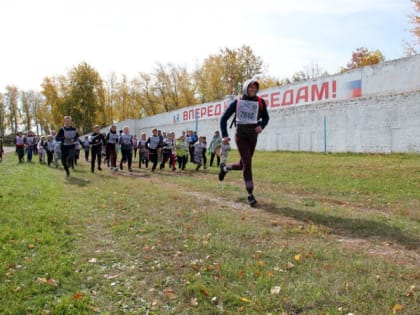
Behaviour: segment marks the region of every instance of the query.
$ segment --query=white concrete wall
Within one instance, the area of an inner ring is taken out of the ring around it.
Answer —
[[[259,95],[267,101],[270,118],[269,124],[259,138],[257,150],[279,150],[323,152],[325,148],[329,152],[375,152],[379,153],[402,152],[420,152],[420,55],[365,67],[344,73],[281,87],[260,91]],[[214,103],[202,104],[138,120],[130,120],[117,124],[120,130],[125,124],[137,135],[145,131],[149,136],[153,127],[166,131],[174,131],[178,135],[185,129],[197,130],[199,135],[204,135],[210,140],[215,130],[219,130],[219,120],[229,101],[219,101]],[[355,95],[353,86],[360,86]],[[230,129],[230,136],[234,136],[234,130]]]

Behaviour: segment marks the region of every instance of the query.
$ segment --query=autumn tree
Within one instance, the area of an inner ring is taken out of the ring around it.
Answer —
[[[420,46],[420,0],[411,0],[412,3],[414,8],[414,13],[410,15],[409,16],[409,21],[412,26],[411,30],[410,31],[414,37],[413,41],[403,41],[403,46],[405,55],[407,56],[411,56],[416,55]]]
[[[35,126],[37,134],[49,134],[52,126],[51,121],[51,110],[48,104],[42,96],[41,93],[33,91],[29,91],[27,95],[30,106],[31,115],[33,119]]]
[[[98,72],[85,62],[72,69],[69,75],[69,93],[64,101],[64,106],[67,114],[71,116],[77,125],[81,133],[85,133],[89,132],[94,124],[98,124],[101,125],[107,123],[104,121],[99,121],[100,117],[103,117],[105,97],[105,92],[103,86],[102,80]]]
[[[177,94],[177,99],[176,108],[178,108],[193,105],[198,103],[195,97],[195,86],[193,85],[191,76],[186,67],[179,66],[175,66],[170,68],[170,77],[173,84],[176,90]]]
[[[106,118],[105,120],[111,124],[113,124],[115,120],[116,122],[116,118],[115,116],[117,111],[116,106],[117,84],[118,78],[116,73],[112,72],[109,77],[105,82],[105,95],[104,114]]]
[[[225,70],[223,64],[223,56],[219,54],[220,55],[211,55],[204,60],[203,64],[194,71],[192,75],[193,80],[194,80],[197,92],[198,100],[201,103],[205,103],[210,101],[223,99],[224,97],[232,91],[233,93],[233,88],[234,87],[230,88],[230,84],[232,83],[232,78],[228,75],[227,79],[226,77]]]
[[[357,48],[352,54],[352,57],[345,68],[342,69],[342,72],[345,71],[358,68],[364,66],[377,64],[384,61],[385,59],[381,51],[377,50],[373,51],[369,51],[368,49],[364,47],[359,47],[361,48]]]
[[[6,115],[6,109],[4,100],[4,96],[1,92],[0,95],[0,136],[1,136],[5,135],[6,123],[5,125]]]
[[[162,65],[157,63],[157,67],[153,76],[154,82],[154,93],[156,100],[160,105],[161,108],[166,112],[174,110],[178,108],[184,107],[195,104],[196,102],[194,95],[195,91],[191,81],[191,76],[185,67],[177,66],[173,64]]]
[[[155,91],[155,87],[152,74],[140,73],[132,81],[133,86],[135,91],[135,100],[138,105],[139,103],[139,117],[143,117],[148,116],[155,115],[162,112],[161,105],[158,100],[158,95]]]
[[[32,130],[32,116],[28,94],[28,92],[23,91],[22,90],[20,94],[21,106],[22,118],[22,122],[25,128],[25,130]]]
[[[221,50],[223,73],[222,79],[226,82],[229,89],[227,94],[232,94],[236,95],[242,93],[242,85],[244,81],[262,73],[263,63],[262,59],[254,54],[252,50],[249,46],[245,45],[235,50],[227,48]]]
[[[412,22],[413,27],[411,31],[415,38],[417,45],[420,45],[420,0],[411,0],[414,6],[415,13],[410,16],[411,24]]]
[[[131,116],[130,103],[131,105],[130,94],[130,88],[128,80],[126,75],[122,75],[121,81],[117,81],[116,86],[115,92],[113,96],[115,103],[114,101],[115,116],[118,121],[122,121],[132,117]]]
[[[56,78],[50,77],[46,77],[41,85],[42,89],[41,93],[44,98],[44,103],[46,108],[49,109],[50,122],[51,126],[57,127],[61,125],[63,121],[63,116],[67,115],[66,114],[64,108],[64,101],[67,96],[68,92],[68,85],[66,77]]]
[[[6,86],[5,101],[7,112],[6,116],[11,130],[12,134],[16,134],[18,130],[20,122],[21,114],[19,107],[19,91],[17,87],[15,86]]]
[[[225,48],[220,50],[218,54],[212,55],[205,59],[202,65],[196,69],[193,75],[197,89],[197,96],[201,102],[205,102],[219,99],[223,99],[227,95],[240,94],[242,89],[242,85],[244,81],[262,73],[263,63],[261,58],[255,55],[249,46],[243,46],[238,49]]]
[[[281,86],[286,85],[291,83],[292,82],[288,79],[280,80],[273,77],[260,77],[259,80],[260,90],[268,89],[269,88]]]

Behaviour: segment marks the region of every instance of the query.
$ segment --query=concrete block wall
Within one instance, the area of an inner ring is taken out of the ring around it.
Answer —
[[[327,152],[370,152],[374,153],[409,152],[420,152],[420,90],[398,94],[380,96],[362,97],[344,102],[335,102],[318,104],[314,106],[304,106],[285,109],[280,109],[270,112],[270,123],[259,140],[259,148],[263,150],[279,150],[324,152],[325,148]]]

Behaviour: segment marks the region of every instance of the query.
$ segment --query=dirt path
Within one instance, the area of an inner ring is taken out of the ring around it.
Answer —
[[[368,255],[379,256],[395,263],[420,267],[420,250],[418,246],[405,246],[396,242],[385,241],[379,237],[377,239],[373,238],[359,238],[336,234],[332,231],[327,237],[341,244],[344,248],[366,253]],[[190,197],[197,198],[204,201],[208,201],[211,204],[229,211],[236,211],[245,214],[249,217],[262,218],[269,222],[278,226],[300,226],[303,224],[307,224],[304,219],[301,220],[270,211],[270,205],[261,205],[260,209],[251,208],[244,202],[238,202],[217,197],[210,193],[195,191],[179,191]],[[179,187],[175,184],[162,181],[160,177],[151,177],[147,180],[153,180],[161,186],[165,186],[169,190],[179,190]],[[123,176],[144,177],[147,175],[134,172],[130,174],[124,173],[118,173]],[[301,196],[293,195],[293,200],[301,199],[308,196]],[[322,203],[329,204],[329,200],[323,200]],[[358,206],[357,210],[363,211],[367,210],[359,207]],[[332,203],[336,203],[333,199]]]
[[[3,147],[4,152],[5,154],[14,152],[15,151],[15,147],[10,147],[6,146],[8,147]]]
[[[386,241],[348,237],[331,233],[327,237],[341,244],[344,248],[366,253],[368,255],[379,256],[395,263],[420,267],[420,251],[417,247],[411,249],[399,244]],[[189,191],[182,191],[183,194],[206,201],[216,206],[227,210],[240,212],[249,216],[262,217],[276,226],[292,226],[290,225],[300,226],[304,222],[291,217],[283,216],[267,211],[263,211],[257,208],[250,208],[246,203],[223,199],[208,193]],[[178,186],[165,182],[159,184],[164,185],[172,189],[176,190]]]

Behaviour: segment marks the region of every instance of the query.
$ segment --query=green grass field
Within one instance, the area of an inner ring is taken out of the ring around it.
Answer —
[[[197,172],[190,163],[186,172],[163,170],[155,173],[135,167],[133,173],[112,173],[105,167],[103,172],[92,174],[88,165],[82,162],[67,180],[62,169],[50,168],[37,162],[20,164],[13,153],[7,154],[0,166],[0,314],[420,314],[420,155],[402,155],[321,154],[280,152],[256,152],[254,162],[255,195],[260,205],[256,209],[248,207],[241,172],[228,172],[224,182],[218,182],[216,167]],[[230,162],[238,158],[234,150],[229,157]]]

